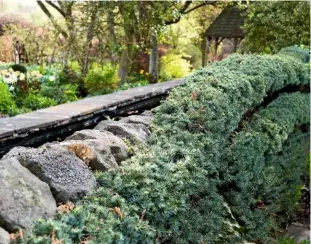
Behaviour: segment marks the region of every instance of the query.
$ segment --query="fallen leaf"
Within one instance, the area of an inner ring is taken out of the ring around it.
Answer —
[[[146,212],[146,210],[145,208],[142,212],[140,219],[143,220]]]
[[[197,100],[197,94],[194,92],[193,91],[191,97],[193,101]]]
[[[51,240],[52,241],[51,244],[59,244],[63,243],[64,240],[62,239],[60,240],[56,238],[56,232],[57,231],[53,230]]]
[[[109,211],[112,212],[113,212],[119,215],[121,219],[124,217],[122,211],[121,213],[121,209],[118,207],[114,207],[116,208],[110,208]]]
[[[75,206],[72,202],[67,202],[69,203],[61,205],[57,208],[58,210],[58,212],[63,213],[69,213],[73,210]]]

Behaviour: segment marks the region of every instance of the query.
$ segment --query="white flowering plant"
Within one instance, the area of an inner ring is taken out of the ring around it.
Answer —
[[[25,80],[26,78],[25,74],[19,71],[15,71],[11,68],[8,69],[0,70],[0,82],[2,82],[6,84],[11,92],[13,92],[15,89],[18,81],[21,80]]]

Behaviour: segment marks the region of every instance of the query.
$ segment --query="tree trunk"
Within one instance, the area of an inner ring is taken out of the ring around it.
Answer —
[[[115,54],[115,45],[118,43],[117,40],[115,32],[115,26],[114,17],[114,13],[111,11],[109,11],[108,16],[108,24],[107,22],[108,28],[108,35],[109,35],[107,39],[108,43],[108,48],[110,56],[111,62],[114,66],[117,62],[117,58]]]
[[[237,50],[238,42],[238,38],[233,38],[233,52],[235,53]]]
[[[88,26],[86,42],[86,44],[84,52],[84,58],[82,70],[82,74],[85,75],[86,75],[88,70],[89,56],[90,49],[92,44],[92,40],[94,36],[94,31],[97,19],[97,14],[99,5],[97,3],[95,7],[92,11],[91,17],[91,21],[89,25]]]
[[[217,54],[219,43],[219,38],[217,37],[216,36],[215,43],[214,58],[214,62],[217,61],[217,56],[218,52]]]
[[[210,38],[207,39],[205,35],[205,33],[203,33],[202,38],[201,46],[202,60],[202,67],[205,67],[207,65],[208,59],[208,55],[209,47],[211,40]]]
[[[19,41],[14,41],[14,53],[13,51],[14,58],[14,62],[15,64],[19,64],[20,62],[20,55],[19,50],[20,48]]]
[[[124,48],[122,51],[118,72],[118,76],[120,80],[120,84],[124,84],[126,80],[127,75],[133,59],[133,47],[135,39],[134,33],[130,31],[126,31],[127,40]]]
[[[158,81],[158,46],[157,35],[151,35],[151,47],[149,59],[149,82],[152,83],[157,83]]]

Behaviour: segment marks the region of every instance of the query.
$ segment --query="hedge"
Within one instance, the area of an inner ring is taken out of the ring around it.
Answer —
[[[297,189],[302,183],[303,166],[306,155],[294,157],[294,161],[281,160],[289,153],[296,155],[303,137],[295,136],[301,134],[296,127],[309,122],[309,108],[308,95],[297,92],[281,95],[265,107],[260,105],[267,95],[277,91],[289,85],[309,84],[308,66],[294,55],[288,55],[288,51],[275,56],[243,55],[233,55],[225,60],[211,65],[188,77],[185,84],[173,90],[167,99],[157,109],[154,130],[148,147],[138,150],[132,158],[124,163],[121,170],[117,172],[102,172],[96,174],[99,186],[98,190],[92,195],[77,203],[75,209],[69,214],[60,214],[55,220],[39,221],[34,227],[31,236],[23,240],[24,243],[49,243],[53,232],[58,240],[62,240],[66,243],[77,243],[86,240],[90,243],[238,243],[244,240],[270,243],[275,226],[283,212],[288,210],[286,204],[292,201],[294,205],[298,201],[294,196],[288,200],[288,194],[297,195]],[[296,147],[285,150],[287,144],[291,145],[293,134]],[[294,164],[300,170],[290,171]],[[250,118],[246,116],[251,110],[254,114]],[[281,172],[291,172],[292,174],[281,174]],[[282,188],[285,182],[289,188]],[[277,170],[281,164],[283,170]]]
[[[227,202],[231,208],[233,213],[244,226],[243,234],[247,240],[264,240],[269,244],[269,234],[277,225],[276,221],[282,216],[275,218],[275,214],[282,212],[292,213],[289,208],[293,207],[299,199],[292,197],[293,204],[289,204],[286,198],[288,194],[298,194],[300,190],[296,187],[302,187],[301,177],[306,174],[307,171],[304,165],[307,159],[307,154],[309,147],[309,143],[304,139],[304,144],[300,143],[295,146],[291,155],[300,152],[302,157],[280,162],[280,152],[287,153],[283,148],[284,141],[293,139],[287,137],[295,131],[295,125],[305,125],[309,123],[309,95],[298,92],[290,94],[284,94],[271,103],[268,107],[258,112],[245,130],[237,135],[227,153],[228,170],[224,181],[231,186],[231,192],[225,192]],[[281,163],[281,168],[276,162]]]

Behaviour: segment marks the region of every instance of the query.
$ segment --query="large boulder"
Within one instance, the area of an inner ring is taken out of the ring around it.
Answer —
[[[110,148],[111,154],[114,156],[115,160],[119,163],[124,160],[128,158],[128,154],[127,147],[125,143],[122,139],[108,131],[90,130],[83,130],[75,132],[72,136],[67,137],[65,141],[70,140],[81,140],[94,139],[98,140],[103,144],[107,144]]]
[[[14,157],[18,159],[21,164],[43,181],[47,183],[50,187],[54,197],[59,202],[76,201],[94,190],[96,184],[96,180],[93,174],[85,164],[85,163],[78,158],[74,153],[63,148],[53,148],[49,149],[43,148],[34,149],[36,148],[15,147],[3,157],[4,159]]]
[[[61,147],[73,152],[78,157],[89,167],[93,170],[98,170],[102,171],[118,169],[118,164],[115,159],[111,152],[110,147],[106,143],[99,140],[93,139],[87,139],[85,140],[69,140],[61,142],[57,142],[44,144],[44,147],[49,148],[54,148]]]
[[[150,131],[149,130],[145,125],[141,124],[125,123],[118,121],[108,120],[104,120],[106,121],[102,121],[93,129],[101,131],[108,131],[122,138],[123,139],[129,140],[131,144],[146,144],[148,139],[150,135]]]
[[[27,169],[21,165],[16,158],[10,158],[0,161],[0,225],[12,232],[20,228],[26,228],[31,226],[33,222],[40,218],[46,219],[52,217],[56,212],[56,203],[48,185],[40,180]]]
[[[10,244],[10,237],[9,233],[0,227],[0,244]]]

